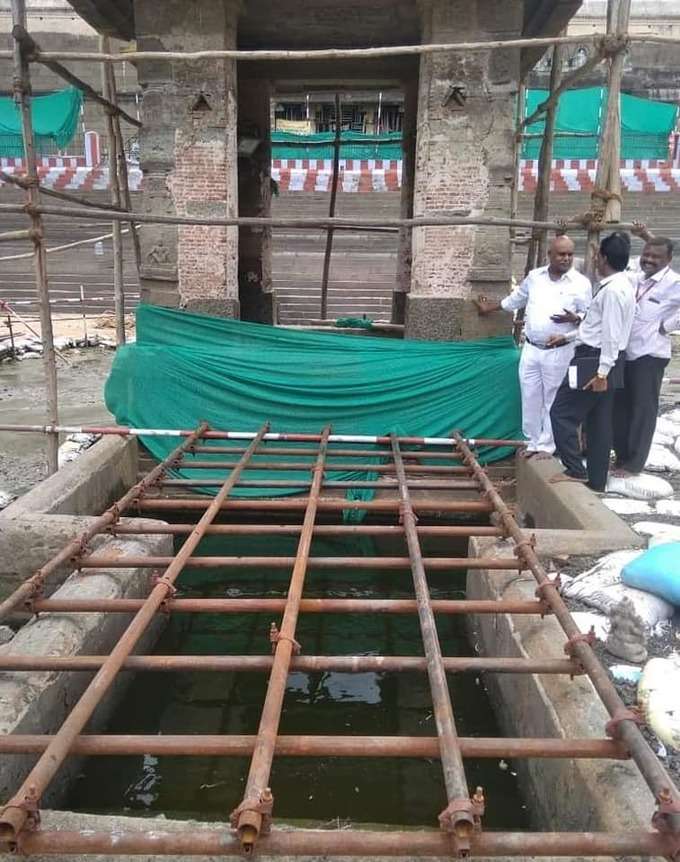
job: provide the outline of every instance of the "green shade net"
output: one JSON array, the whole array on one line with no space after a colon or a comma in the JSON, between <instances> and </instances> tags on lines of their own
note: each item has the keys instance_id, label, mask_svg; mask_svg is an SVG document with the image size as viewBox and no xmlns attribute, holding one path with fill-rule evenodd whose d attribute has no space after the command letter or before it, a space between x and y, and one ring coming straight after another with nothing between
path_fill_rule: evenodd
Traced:
<instances>
[{"instance_id":1,"label":"green shade net","mask_svg":"<svg viewBox=\"0 0 680 862\"><path fill-rule=\"evenodd\" d=\"M598 155L598 145L602 127L607 90L601 87L567 90L559 97L553 152L553 159L596 159ZM621 158L626 159L667 159L669 152L669 135L675 129L679 109L674 105L621 94ZM545 121L541 120L527 127L526 134L537 136L523 139L522 158L538 160ZM525 117L529 116L549 97L549 90L538 89L527 92Z\"/></svg>"},{"instance_id":2,"label":"green shade net","mask_svg":"<svg viewBox=\"0 0 680 862\"><path fill-rule=\"evenodd\" d=\"M38 153L52 152L56 149L65 149L75 134L82 104L82 92L75 88L68 88L48 95L33 97L31 104L35 146ZM0 102L0 157L21 158L24 154L20 113L12 97L1 97Z\"/></svg>"},{"instance_id":3,"label":"green shade net","mask_svg":"<svg viewBox=\"0 0 680 862\"><path fill-rule=\"evenodd\" d=\"M402 156L402 132L384 133L377 136L344 130L341 134L340 159L368 160L372 159L385 160L400 160ZM272 132L272 159L333 159L335 132L305 135L287 132Z\"/></svg>"},{"instance_id":4,"label":"green shade net","mask_svg":"<svg viewBox=\"0 0 680 862\"><path fill-rule=\"evenodd\" d=\"M521 436L520 400L517 373L518 351L512 339L504 337L472 342L407 341L296 331L199 315L142 304L137 311L137 342L118 349L105 389L106 405L119 423L140 428L194 428L205 418L214 429L253 432L269 421L273 432L318 433L329 422L335 434L446 436L456 427L469 437L517 438ZM364 462L366 468L354 471L333 470L333 460L328 461L327 480L375 480L371 466L380 463L380 455L361 459L343 457L337 462ZM310 481L307 472L256 470L257 457L242 479ZM180 443L177 437L144 436L142 441L156 458L163 459ZM302 492L306 488L284 489L273 486L234 488L233 497L274 496ZM225 471L187 468L173 474L188 479L226 478ZM511 449L479 450L482 462L506 457ZM237 456L198 453L190 458L236 461ZM373 490L357 489L346 497L370 499ZM248 442L219 440L208 444L242 446ZM290 448L293 444L272 442L266 446ZM214 494L218 487L196 489ZM266 454L266 462L283 459ZM306 456L311 468L315 458Z\"/></svg>"}]
</instances>

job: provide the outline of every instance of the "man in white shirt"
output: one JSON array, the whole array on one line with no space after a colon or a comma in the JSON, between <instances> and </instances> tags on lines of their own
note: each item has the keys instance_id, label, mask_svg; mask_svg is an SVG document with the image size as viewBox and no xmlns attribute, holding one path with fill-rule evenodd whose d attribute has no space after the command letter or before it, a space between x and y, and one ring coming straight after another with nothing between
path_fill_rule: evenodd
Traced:
<instances>
[{"instance_id":1,"label":"man in white shirt","mask_svg":"<svg viewBox=\"0 0 680 862\"><path fill-rule=\"evenodd\" d=\"M630 241L626 234L614 233L602 239L597 259L597 266L601 279L585 318L575 334L576 348L571 366L557 393L551 411L551 419L557 454L566 468L565 473L550 480L586 482L592 490L603 491L606 485L613 438L613 409L615 389L622 385L624 351L628 343L635 311L635 295L625 271L629 261ZM584 424L587 440L587 471L583 466L578 438L578 427ZM585 383L575 380L578 371L587 376ZM570 336L556 336L554 342L564 342Z\"/></svg>"},{"instance_id":2,"label":"man in white shirt","mask_svg":"<svg viewBox=\"0 0 680 862\"><path fill-rule=\"evenodd\" d=\"M526 453L528 457L537 453L553 454L555 448L550 420L550 410L556 393L565 375L574 351L572 342L553 347L547 344L552 336L565 335L574 330L588 309L592 292L590 282L573 269L574 244L568 237L560 236L551 241L548 252L549 265L532 270L512 293L500 302L493 302L481 297L475 300L479 313L484 315L501 309L509 313L525 307L525 340L519 364L519 375L522 405L522 429L527 441Z\"/></svg>"},{"instance_id":3,"label":"man in white shirt","mask_svg":"<svg viewBox=\"0 0 680 862\"><path fill-rule=\"evenodd\" d=\"M614 407L614 448L616 455L616 475L623 476L640 473L644 468L650 449L657 419L659 397L664 371L671 357L671 342L668 333L680 325L680 276L670 268L674 244L668 238L648 236L640 258L640 268L633 282L636 301L632 329L626 351L624 370L624 388L616 392Z\"/></svg>"}]
</instances>

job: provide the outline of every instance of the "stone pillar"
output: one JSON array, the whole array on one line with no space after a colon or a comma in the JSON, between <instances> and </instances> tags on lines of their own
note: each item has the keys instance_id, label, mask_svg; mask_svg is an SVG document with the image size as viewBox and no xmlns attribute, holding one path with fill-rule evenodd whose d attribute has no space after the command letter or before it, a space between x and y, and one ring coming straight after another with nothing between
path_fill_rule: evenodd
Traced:
<instances>
[{"instance_id":1,"label":"stone pillar","mask_svg":"<svg viewBox=\"0 0 680 862\"><path fill-rule=\"evenodd\" d=\"M236 61L209 60L191 63L170 60L141 62L137 70L143 91L142 112L143 128L140 133L141 166L144 174L142 210L146 213L228 217L238 214L236 143ZM234 227L172 226L146 226L142 232L142 301L228 317L239 317L237 262L238 254L238 230ZM164 51L220 50L236 47L238 3L234 0L134 0L138 50Z\"/></svg>"},{"instance_id":2,"label":"stone pillar","mask_svg":"<svg viewBox=\"0 0 680 862\"><path fill-rule=\"evenodd\" d=\"M402 134L402 160L400 218L411 218L413 214L413 201L418 100L418 80L410 80L403 83L404 107ZM403 324L405 320L406 297L411 287L412 243L412 229L403 227L399 233L397 260L396 287L393 295L391 319L393 323Z\"/></svg>"},{"instance_id":3,"label":"stone pillar","mask_svg":"<svg viewBox=\"0 0 680 862\"><path fill-rule=\"evenodd\" d=\"M271 144L270 139L271 117L271 83L265 80L241 78L239 82L238 105L238 125L239 139L259 139L260 143L252 154L241 153L238 160L238 182L239 212L243 216L269 217L271 213ZM276 300L272 283L272 228L246 228L239 230L238 264L239 296L242 320L273 324L277 322Z\"/></svg>"},{"instance_id":4,"label":"stone pillar","mask_svg":"<svg viewBox=\"0 0 680 862\"><path fill-rule=\"evenodd\" d=\"M519 49L495 50L484 52L457 52L422 55L420 69L414 208L415 216L446 214L508 217L513 170L514 109L519 77ZM470 299L478 293L497 298L507 292L511 280L509 229L464 226L414 228L411 292L407 298L406 337L442 340L478 338L510 329L502 314L480 319ZM421 7L423 43L435 43L517 38L522 30L523 0L423 0Z\"/></svg>"}]
</instances>

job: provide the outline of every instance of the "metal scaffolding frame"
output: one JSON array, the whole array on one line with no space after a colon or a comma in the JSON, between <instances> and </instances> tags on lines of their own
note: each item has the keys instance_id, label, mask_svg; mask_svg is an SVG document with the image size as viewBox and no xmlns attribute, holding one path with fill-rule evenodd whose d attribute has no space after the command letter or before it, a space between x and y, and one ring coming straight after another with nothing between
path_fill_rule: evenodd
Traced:
<instances>
[{"instance_id":1,"label":"metal scaffolding frame","mask_svg":"<svg viewBox=\"0 0 680 862\"><path fill-rule=\"evenodd\" d=\"M387 524L318 524L319 512L346 509L349 501L333 496L324 475L347 453L348 437L334 438L329 427L314 435L270 433L266 424L256 432L230 434L232 439L250 442L234 449L235 460L223 464L218 494L210 500L189 495L177 497L167 478L168 471L195 466L195 455L210 449L205 440L228 436L202 425L193 432L166 431L183 439L176 449L0 605L0 621L16 610L45 613L133 613L129 625L109 656L34 656L2 654L0 671L43 671L94 672L94 677L57 732L50 736L15 734L0 736L0 753L37 753L39 758L15 795L0 808L0 848L25 854L68 853L223 855L236 852L297 855L633 855L675 856L680 848L680 795L639 729L637 716L626 709L592 648L592 637L581 634L533 548L475 454L475 443L457 433L429 444L418 438L372 438L376 448L359 450L366 459L371 454L393 473L393 480L380 486L381 500L353 502L368 513L380 502ZM40 799L68 756L140 754L250 756L250 767L242 801L231 814L231 827L189 834L147 830L125 833L70 832L40 829ZM658 803L649 831L618 834L583 832L511 833L482 831L485 802L482 788L469 788L463 759L472 757L632 759ZM433 806L432 819L440 828L422 831L271 830L274 812L271 773L278 756L307 757L427 757L440 759L446 794L440 813ZM256 735L119 736L84 733L88 720L121 670L144 672L200 671L264 672L270 677ZM610 717L601 738L587 739L459 738L446 673L482 672L588 675ZM279 723L289 671L427 672L435 717L436 737L279 735ZM269 633L272 655L132 655L135 646L158 613L263 613L281 614L280 627L273 623ZM539 660L510 657L452 657L442 655L435 624L436 614L553 614L565 632L564 658ZM418 615L424 656L304 656L295 634L300 613L380 613ZM273 565L291 571L287 598L179 598L175 586L185 566L199 563L207 567ZM83 573L113 566L157 568L159 572L146 599L81 600L45 598L46 584L59 565L70 560ZM304 598L305 578L310 570L327 566L411 570L414 599ZM536 599L528 601L431 599L427 571L456 568L530 571L537 581ZM232 501L231 493L249 470L281 470L280 463L264 461L282 440L310 445L296 450L297 470L311 474L311 485L302 498ZM298 536L295 557L197 557L195 553L204 535L269 535ZM401 536L407 557L313 557L310 549L315 535L358 535ZM97 535L163 534L187 537L174 557L107 556L89 552L88 543ZM443 537L490 536L512 540L515 555L504 559L423 557L420 539L433 535ZM450 458L467 478L463 498L451 501L452 488L439 489L438 496L422 497L405 462ZM197 524L120 524L124 511L199 511ZM418 514L449 511L492 517L492 527L471 524L419 526ZM220 511L237 503L256 513L276 512L278 523L216 524Z\"/></svg>"}]
</instances>

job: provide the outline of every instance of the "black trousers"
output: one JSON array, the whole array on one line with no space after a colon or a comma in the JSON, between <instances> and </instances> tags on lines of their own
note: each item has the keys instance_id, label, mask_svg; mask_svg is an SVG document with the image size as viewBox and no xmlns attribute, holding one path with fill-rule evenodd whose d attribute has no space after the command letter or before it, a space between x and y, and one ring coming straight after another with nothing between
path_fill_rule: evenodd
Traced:
<instances>
[{"instance_id":1,"label":"black trousers","mask_svg":"<svg viewBox=\"0 0 680 862\"><path fill-rule=\"evenodd\" d=\"M664 371L670 360L651 356L645 356L624 363L624 389L616 391L614 407L614 449L616 453L616 465L632 473L638 473L643 470L649 453L656 424L660 392Z\"/></svg>"},{"instance_id":2,"label":"black trousers","mask_svg":"<svg viewBox=\"0 0 680 862\"><path fill-rule=\"evenodd\" d=\"M604 392L593 392L589 390L571 389L565 376L554 400L550 415L557 456L565 466L565 474L573 478L585 480L593 490L603 491L606 484L613 438L613 411L615 391L611 386ZM583 466L578 436L578 427L584 425L587 439L587 470ZM599 350L585 345L579 345L576 349L576 356L599 356Z\"/></svg>"}]
</instances>

